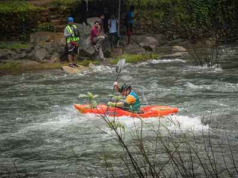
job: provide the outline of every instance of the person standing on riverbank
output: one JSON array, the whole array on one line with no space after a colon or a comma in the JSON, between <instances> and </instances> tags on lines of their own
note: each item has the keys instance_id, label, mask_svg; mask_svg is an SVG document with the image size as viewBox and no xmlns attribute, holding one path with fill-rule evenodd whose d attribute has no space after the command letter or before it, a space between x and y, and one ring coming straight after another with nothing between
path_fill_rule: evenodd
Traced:
<instances>
[{"instance_id":1,"label":"person standing on riverbank","mask_svg":"<svg viewBox=\"0 0 238 178\"><path fill-rule=\"evenodd\" d=\"M135 7L133 6L134 5L130 6L130 8L126 15L126 20L125 18L126 24L126 35L128 36L128 40L127 45L130 44L132 33L133 35L133 25L135 17L134 12Z\"/></svg>"},{"instance_id":2,"label":"person standing on riverbank","mask_svg":"<svg viewBox=\"0 0 238 178\"><path fill-rule=\"evenodd\" d=\"M118 41L118 21L115 16L116 15L111 15L111 17L108 21L109 37L110 42L111 46L111 48L114 48L116 45Z\"/></svg>"},{"instance_id":3,"label":"person standing on riverbank","mask_svg":"<svg viewBox=\"0 0 238 178\"><path fill-rule=\"evenodd\" d=\"M102 14L100 17L99 23L101 35L102 33L104 35L105 34L104 25L105 15Z\"/></svg>"},{"instance_id":4,"label":"person standing on riverbank","mask_svg":"<svg viewBox=\"0 0 238 178\"><path fill-rule=\"evenodd\" d=\"M64 36L66 39L66 47L68 59L69 65L69 67L78 67L77 62L77 55L79 39L79 32L76 25L72 24L74 23L74 21L73 17L68 17L67 19L68 25L65 27L64 32Z\"/></svg>"},{"instance_id":5,"label":"person standing on riverbank","mask_svg":"<svg viewBox=\"0 0 238 178\"><path fill-rule=\"evenodd\" d=\"M105 39L105 36L103 36L100 28L101 28L99 24L99 21L95 21L94 24L94 25L91 30L90 33L90 38L93 45L95 49L95 51L98 51L99 52L99 56L102 61L104 61L105 60L102 48L102 45Z\"/></svg>"}]
</instances>

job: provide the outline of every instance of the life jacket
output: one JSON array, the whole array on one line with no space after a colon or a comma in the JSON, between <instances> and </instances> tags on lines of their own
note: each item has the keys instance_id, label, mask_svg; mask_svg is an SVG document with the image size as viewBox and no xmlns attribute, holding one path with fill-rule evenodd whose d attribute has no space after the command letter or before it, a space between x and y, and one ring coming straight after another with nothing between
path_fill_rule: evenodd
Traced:
<instances>
[{"instance_id":1,"label":"life jacket","mask_svg":"<svg viewBox=\"0 0 238 178\"><path fill-rule=\"evenodd\" d=\"M80 38L79 39L79 34L75 31L77 31L77 26L75 25L69 26L71 25L67 25L66 28L69 33L73 35L71 36L66 38L66 42L69 43L73 41L74 42L78 42Z\"/></svg>"},{"instance_id":2,"label":"life jacket","mask_svg":"<svg viewBox=\"0 0 238 178\"><path fill-rule=\"evenodd\" d=\"M133 112L137 112L140 111L140 103L139 98L137 94L134 92L132 90L126 98L126 101L124 107L128 110ZM131 98L132 96L135 100L136 101L132 104L133 103L128 103L128 99Z\"/></svg>"}]
</instances>

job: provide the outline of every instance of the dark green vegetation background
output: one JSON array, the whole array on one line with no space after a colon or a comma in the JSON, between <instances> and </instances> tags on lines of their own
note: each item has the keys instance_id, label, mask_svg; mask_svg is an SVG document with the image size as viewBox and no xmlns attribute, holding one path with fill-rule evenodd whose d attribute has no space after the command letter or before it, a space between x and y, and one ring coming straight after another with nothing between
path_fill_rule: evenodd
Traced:
<instances>
[{"instance_id":1,"label":"dark green vegetation background","mask_svg":"<svg viewBox=\"0 0 238 178\"><path fill-rule=\"evenodd\" d=\"M33 6L28 3L24 1L10 1L8 2L0 2L0 24L1 28L0 35L0 39L9 40L11 40L17 37L19 39L23 39L27 38L27 35L38 25L38 21L39 21L41 17L41 13L43 10L43 8Z\"/></svg>"},{"instance_id":2,"label":"dark green vegetation background","mask_svg":"<svg viewBox=\"0 0 238 178\"><path fill-rule=\"evenodd\" d=\"M175 32L185 38L210 37L216 35L216 38L224 39L236 40L237 36L238 24L238 1L228 0L129 0L129 3L133 3L141 14L139 17L143 24L150 23L145 26L150 26L149 30L150 29L154 28L159 31L166 33L166 31L171 31Z\"/></svg>"},{"instance_id":3,"label":"dark green vegetation background","mask_svg":"<svg viewBox=\"0 0 238 178\"><path fill-rule=\"evenodd\" d=\"M194 39L204 37L214 37L222 41L234 41L238 39L238 1L230 0L126 0L122 0L129 7L131 4L135 5L138 13L138 17L135 22L140 32L159 33L165 34L169 37L171 37L175 34L182 38ZM42 13L45 9L41 7L36 7L20 0L16 0L5 3L0 2L0 25L1 27L0 38L8 39L16 36L19 38L26 38L29 33L41 26L41 20ZM71 8L73 12L76 2L79 7L82 2L81 0L76 1L76 0L57 0L52 5L57 7L61 7L61 11L67 8Z\"/></svg>"}]
</instances>

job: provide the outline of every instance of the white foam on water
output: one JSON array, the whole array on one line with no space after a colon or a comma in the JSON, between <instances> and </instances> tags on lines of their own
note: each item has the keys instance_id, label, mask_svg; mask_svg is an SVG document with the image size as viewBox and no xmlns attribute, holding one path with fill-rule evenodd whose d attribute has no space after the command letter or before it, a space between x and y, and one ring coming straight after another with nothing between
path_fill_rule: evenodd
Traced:
<instances>
[{"instance_id":1,"label":"white foam on water","mask_svg":"<svg viewBox=\"0 0 238 178\"><path fill-rule=\"evenodd\" d=\"M205 85L207 86L203 85L196 85L192 83L188 82L184 85L184 86L189 89L196 90L201 90L205 89L210 90L211 86Z\"/></svg>"},{"instance_id":2,"label":"white foam on water","mask_svg":"<svg viewBox=\"0 0 238 178\"><path fill-rule=\"evenodd\" d=\"M229 83L225 82L214 82L209 85L196 85L192 83L188 82L184 85L184 86L189 89L196 90L210 90L220 92L238 92L238 84Z\"/></svg>"},{"instance_id":3,"label":"white foam on water","mask_svg":"<svg viewBox=\"0 0 238 178\"><path fill-rule=\"evenodd\" d=\"M113 68L115 67L111 67L102 65L97 65L99 66L95 66L92 68L93 72L102 72L113 73L115 69Z\"/></svg>"},{"instance_id":4,"label":"white foam on water","mask_svg":"<svg viewBox=\"0 0 238 178\"><path fill-rule=\"evenodd\" d=\"M186 61L181 59L152 59L145 62L142 62L136 65L139 66L143 66L149 64L153 64L168 63L179 63L177 62L182 63L186 63Z\"/></svg>"},{"instance_id":5,"label":"white foam on water","mask_svg":"<svg viewBox=\"0 0 238 178\"><path fill-rule=\"evenodd\" d=\"M168 128L172 130L180 129L182 131L193 131L197 132L207 130L209 129L209 126L205 125L202 124L201 119L200 117L193 117L177 115L171 115L173 116L169 116L169 121L170 119L171 124Z\"/></svg>"},{"instance_id":6,"label":"white foam on water","mask_svg":"<svg viewBox=\"0 0 238 178\"><path fill-rule=\"evenodd\" d=\"M210 128L209 127L202 124L200 117L193 117L177 115L170 115L165 117L159 118L146 118L138 119L140 118L122 117L114 118L109 116L109 120L118 122L124 126L127 131L132 131L138 129L141 125L142 124L143 125L143 129L148 131L150 132L152 128L157 129L160 124L159 128L165 130L176 131L177 133L182 132L189 132L191 131L195 133L201 133L202 131L206 131ZM113 130L112 132L109 128L107 130L107 127L105 131L109 134L113 134Z\"/></svg>"},{"instance_id":7,"label":"white foam on water","mask_svg":"<svg viewBox=\"0 0 238 178\"><path fill-rule=\"evenodd\" d=\"M122 81L129 82L133 81L134 77L133 76L123 75L120 77Z\"/></svg>"},{"instance_id":8,"label":"white foam on water","mask_svg":"<svg viewBox=\"0 0 238 178\"><path fill-rule=\"evenodd\" d=\"M43 130L53 132L60 129L64 127L67 127L71 125L80 124L87 121L87 117L86 117L83 115L79 115L77 110L75 110L72 106L68 106L62 108L54 107L55 111L52 111L52 113L43 114L43 115L39 117L42 117L43 122L34 122L22 128L17 132L13 135L24 134L22 135L26 134L31 131L40 131L38 130L45 131Z\"/></svg>"},{"instance_id":9,"label":"white foam on water","mask_svg":"<svg viewBox=\"0 0 238 178\"><path fill-rule=\"evenodd\" d=\"M220 65L214 64L216 65L210 66L206 65L200 66L189 66L182 70L187 71L195 72L202 73L200 72L205 73L203 72L210 73L219 73L223 71Z\"/></svg>"},{"instance_id":10,"label":"white foam on water","mask_svg":"<svg viewBox=\"0 0 238 178\"><path fill-rule=\"evenodd\" d=\"M178 58L179 59L169 59L155 60L151 60L148 62L154 64L165 63L179 63L177 62L182 63L186 63L186 61Z\"/></svg>"}]
</instances>

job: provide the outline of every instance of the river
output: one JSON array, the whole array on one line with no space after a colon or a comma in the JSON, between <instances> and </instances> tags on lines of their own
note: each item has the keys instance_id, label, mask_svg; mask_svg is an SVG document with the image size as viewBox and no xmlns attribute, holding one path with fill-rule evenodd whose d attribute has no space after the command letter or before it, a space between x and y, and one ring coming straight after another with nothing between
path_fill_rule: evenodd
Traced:
<instances>
[{"instance_id":1,"label":"river","mask_svg":"<svg viewBox=\"0 0 238 178\"><path fill-rule=\"evenodd\" d=\"M105 150L117 153L119 149L113 142L110 130L101 118L91 115L83 115L74 109L73 105L79 103L87 103L86 99L79 99L78 94L85 94L89 91L100 96L99 102L104 103L109 101L113 83L116 78L115 67L97 66L93 71L72 75L65 74L59 70L52 70L28 72L17 75L5 75L0 77L0 145L0 162L1 166L0 177L19 177L23 176L34 177L88 177L90 172L100 177L97 172L104 166L100 158ZM206 130L221 130L233 135L234 144L238 144L237 136L238 116L238 60L236 51L229 49L229 53L223 56L220 67L200 67L194 66L181 59L153 60L137 64L126 64L119 78L119 84L127 83L132 85L133 89L140 95L142 104L168 105L180 108L178 114L160 119L165 123L170 120L176 120L184 131L193 129L197 133ZM141 122L131 118L123 117L119 121L125 125L126 130L133 129L136 123ZM146 124L157 123L158 119L148 118ZM175 128L168 123L168 128L172 130Z\"/></svg>"}]
</instances>

